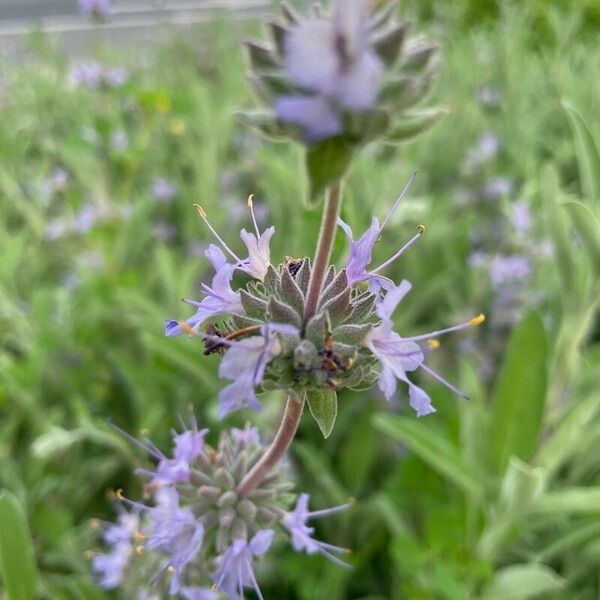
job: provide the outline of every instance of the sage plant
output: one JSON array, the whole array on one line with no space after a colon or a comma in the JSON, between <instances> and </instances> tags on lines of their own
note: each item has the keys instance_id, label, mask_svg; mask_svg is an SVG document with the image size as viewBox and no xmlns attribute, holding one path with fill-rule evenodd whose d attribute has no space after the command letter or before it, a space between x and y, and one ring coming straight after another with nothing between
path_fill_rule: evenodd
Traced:
<instances>
[{"instance_id":1,"label":"sage plant","mask_svg":"<svg viewBox=\"0 0 600 600\"><path fill-rule=\"evenodd\" d=\"M393 90L422 87L417 76L403 74L402 65L412 73L426 68L434 46L422 45L400 61L402 43L409 25L392 23L393 6L373 16L367 2L336 0L328 17L319 11L302 19L285 6L286 25L270 24L276 40L272 47L248 44L254 76L262 82L277 80L284 91L272 98L273 124L305 145L313 203L326 186L320 230L313 257L273 257L269 248L276 228L259 229L252 195L248 201L248 228L240 231L241 244L216 231L202 205L195 206L214 242L205 252L215 271L210 283L202 284L202 298L184 301L194 309L192 316L165 321L166 336L186 335L204 345L204 355L220 354L219 376L230 381L219 393L219 417L241 409L261 410L260 392L279 390L285 401L280 422L270 442L265 443L255 428L223 430L214 449L205 442L207 430L198 428L195 420L181 432L173 432L173 450L168 456L148 441L139 442L155 462L155 469L138 471L147 480L145 502L132 501L117 493L122 512L116 525L104 526L104 539L110 551L94 556L93 565L105 587L122 586L128 597L177 596L188 599L212 599L222 592L230 599L243 599L246 587L262 597L253 566L275 543L275 538L287 536L295 551L320 554L337 565L348 568L345 549L315 538L312 521L349 508L352 502L330 508L311 510L309 493L296 493L284 457L292 442L306 405L326 439L333 429L338 409L336 396L341 389L360 391L378 386L388 400L394 395L398 382L408 390L409 403L419 417L436 412L428 393L414 382L411 374L419 369L463 398L464 394L425 363L428 353L439 349L438 336L481 324L483 314L455 326L406 338L394 330L392 315L411 287L409 281L392 282L385 270L408 250L425 232L422 225L385 262L372 266L373 248L410 186L410 180L382 219L373 216L370 226L358 236L339 216L343 197L341 177L352 155L372 137L387 137L398 115L391 114ZM339 228L346 235L349 253L344 265L330 265L331 250Z\"/></svg>"}]
</instances>

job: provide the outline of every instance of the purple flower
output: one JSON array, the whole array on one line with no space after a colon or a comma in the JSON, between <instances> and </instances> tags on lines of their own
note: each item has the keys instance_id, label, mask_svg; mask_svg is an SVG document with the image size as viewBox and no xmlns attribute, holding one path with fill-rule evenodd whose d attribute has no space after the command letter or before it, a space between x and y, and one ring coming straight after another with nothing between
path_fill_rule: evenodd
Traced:
<instances>
[{"instance_id":1,"label":"purple flower","mask_svg":"<svg viewBox=\"0 0 600 600\"><path fill-rule=\"evenodd\" d=\"M249 542L243 539L236 539L220 559L220 567L216 577L215 587L226 594L229 600L244 600L244 588L252 588L260 600L263 600L253 569L253 563L254 557L263 555L271 546L275 531L268 529L258 531Z\"/></svg>"},{"instance_id":2,"label":"purple flower","mask_svg":"<svg viewBox=\"0 0 600 600\"><path fill-rule=\"evenodd\" d=\"M129 73L127 69L123 67L116 67L114 68L109 68L105 69L103 76L104 83L109 87L116 88L120 87L128 81L129 77Z\"/></svg>"},{"instance_id":3,"label":"purple flower","mask_svg":"<svg viewBox=\"0 0 600 600\"><path fill-rule=\"evenodd\" d=\"M515 230L520 233L525 233L531 228L531 215L528 203L523 200L514 203L511 208L511 213L510 215L511 221Z\"/></svg>"},{"instance_id":4,"label":"purple flower","mask_svg":"<svg viewBox=\"0 0 600 600\"><path fill-rule=\"evenodd\" d=\"M262 404L256 399L255 387L261 383L268 362L280 354L282 350L280 334L294 335L298 333L297 329L291 325L267 324L261 328L261 335L248 337L238 342L232 342L220 365L218 376L234 380L219 393L219 418L223 417L231 411L245 407L260 411Z\"/></svg>"},{"instance_id":5,"label":"purple flower","mask_svg":"<svg viewBox=\"0 0 600 600\"><path fill-rule=\"evenodd\" d=\"M309 495L303 492L298 498L296 506L294 510L285 514L282 521L282 525L290 532L292 546L297 551L305 551L309 554L319 553L325 556L330 560L339 565L345 567L350 566L332 553L339 553L346 554L349 550L313 539L314 527L307 526L306 522L313 518L318 518L339 512L348 508L352 504L349 503L323 510L310 512L308 509Z\"/></svg>"},{"instance_id":6,"label":"purple flower","mask_svg":"<svg viewBox=\"0 0 600 600\"><path fill-rule=\"evenodd\" d=\"M217 598L216 594L212 590L208 588L192 587L182 587L179 593L183 596L184 600L216 600Z\"/></svg>"},{"instance_id":7,"label":"purple flower","mask_svg":"<svg viewBox=\"0 0 600 600\"><path fill-rule=\"evenodd\" d=\"M129 139L128 135L125 130L119 129L113 133L111 137L111 142L112 148L118 152L121 152L127 149L129 143Z\"/></svg>"},{"instance_id":8,"label":"purple flower","mask_svg":"<svg viewBox=\"0 0 600 600\"><path fill-rule=\"evenodd\" d=\"M211 244L205 253L214 266L216 272L212 281L211 287L201 284L206 296L202 301L198 302L190 300L183 300L197 308L196 314L183 323L173 320L165 320L165 335L170 336L177 336L183 333L196 333L199 327L205 320L218 314L243 312L239 293L232 290L230 283L236 267L228 263L224 253L216 246Z\"/></svg>"},{"instance_id":9,"label":"purple flower","mask_svg":"<svg viewBox=\"0 0 600 600\"><path fill-rule=\"evenodd\" d=\"M246 246L249 254L248 258L242 259L234 253L219 235L207 219L207 215L202 207L198 205L194 205L198 211L199 215L227 253L236 261L235 268L239 269L258 279L263 280L268 268L270 264L270 249L269 244L271 238L275 232L275 228L270 226L261 235L257 222L253 206L253 195L250 195L247 202L251 213L252 219L256 234L249 233L243 228L240 235Z\"/></svg>"},{"instance_id":10,"label":"purple flower","mask_svg":"<svg viewBox=\"0 0 600 600\"><path fill-rule=\"evenodd\" d=\"M363 111L370 109L376 101L383 72L383 65L368 43L369 25L369 3L365 0L335 0L330 18L318 17L305 20L297 24L290 32L285 40L284 69L290 80L299 87L307 91L307 95L290 95L280 97L275 104L275 112L281 120L302 125L308 140L315 141L340 133L342 129L340 109Z\"/></svg>"},{"instance_id":11,"label":"purple flower","mask_svg":"<svg viewBox=\"0 0 600 600\"><path fill-rule=\"evenodd\" d=\"M391 257L383 263L368 273L366 269L371 262L373 248L387 223L393 215L397 207L409 188L416 174L413 174L387 214L381 225L376 217L372 217L371 225L359 239L355 241L353 232L350 226L338 217L338 225L343 229L350 244L350 256L346 264L346 272L349 284L353 285L362 281L369 281L377 287L388 289L393 285L390 280L377 274L402 255L420 236L424 231L423 226L418 226L416 234Z\"/></svg>"},{"instance_id":12,"label":"purple flower","mask_svg":"<svg viewBox=\"0 0 600 600\"><path fill-rule=\"evenodd\" d=\"M260 434L257 428L247 425L244 429L234 428L230 429L230 436L239 444L245 446L260 444L261 440L260 438Z\"/></svg>"},{"instance_id":13,"label":"purple flower","mask_svg":"<svg viewBox=\"0 0 600 600\"><path fill-rule=\"evenodd\" d=\"M173 458L168 458L149 442L146 449L159 461L155 472L139 469L138 472L152 477L150 486L172 485L176 483L189 481L191 464L202 454L204 447L204 438L209 430L205 429L199 431L194 420L192 429L186 430L182 433L172 432L174 445Z\"/></svg>"},{"instance_id":14,"label":"purple flower","mask_svg":"<svg viewBox=\"0 0 600 600\"><path fill-rule=\"evenodd\" d=\"M465 323L421 335L404 338L392 330L391 314L411 288L409 281L403 280L400 285L387 291L383 298L378 302L377 311L382 321L368 333L363 343L380 361L382 369L377 383L387 399L390 400L396 389L396 380L399 379L407 384L409 389L409 403L419 417L436 412L427 393L409 380L406 373L420 368L461 397L466 398L466 395L423 363L425 352L436 348L440 345L434 337L447 333L478 325L484 320L483 314ZM417 342L422 340L428 342L428 348L422 349Z\"/></svg>"},{"instance_id":15,"label":"purple flower","mask_svg":"<svg viewBox=\"0 0 600 600\"><path fill-rule=\"evenodd\" d=\"M471 150L469 151L465 160L465 168L467 172L471 172L492 159L497 155L500 148L500 141L498 137L492 133L486 133L479 138Z\"/></svg>"},{"instance_id":16,"label":"purple flower","mask_svg":"<svg viewBox=\"0 0 600 600\"><path fill-rule=\"evenodd\" d=\"M505 256L499 255L492 258L490 266L490 277L491 283L494 288L499 288L509 283L522 281L527 279L531 273L531 267L530 260L524 256Z\"/></svg>"},{"instance_id":17,"label":"purple flower","mask_svg":"<svg viewBox=\"0 0 600 600\"><path fill-rule=\"evenodd\" d=\"M157 505L146 509L149 521L147 529L144 533L147 537L146 546L149 550L164 552L169 556L167 562L155 577L154 581L158 580L167 569L171 574L171 580L169 588L170 595L174 595L179 591L181 584L181 577L185 568L200 552L204 538L204 525L197 520L193 512L188 508L180 508L178 492L174 488L165 487L158 490L156 495Z\"/></svg>"},{"instance_id":18,"label":"purple flower","mask_svg":"<svg viewBox=\"0 0 600 600\"><path fill-rule=\"evenodd\" d=\"M104 533L103 539L113 550L108 553L95 555L92 560L92 570L100 576L100 585L107 589L111 589L119 585L123 578L124 570L127 565L133 551L133 540L139 528L139 519L137 511L128 513L123 510L117 519L117 523L108 527Z\"/></svg>"},{"instance_id":19,"label":"purple flower","mask_svg":"<svg viewBox=\"0 0 600 600\"><path fill-rule=\"evenodd\" d=\"M152 194L157 201L164 202L168 202L174 198L177 191L175 187L172 182L164 178L158 178L153 181L152 186Z\"/></svg>"},{"instance_id":20,"label":"purple flower","mask_svg":"<svg viewBox=\"0 0 600 600\"><path fill-rule=\"evenodd\" d=\"M486 200L495 200L510 195L514 186L513 181L510 177L502 176L491 179L484 187L483 194Z\"/></svg>"},{"instance_id":21,"label":"purple flower","mask_svg":"<svg viewBox=\"0 0 600 600\"><path fill-rule=\"evenodd\" d=\"M69 75L69 80L73 85L80 86L84 86L90 89L94 90L98 89L103 82L103 67L98 63L93 61L89 61L72 66Z\"/></svg>"},{"instance_id":22,"label":"purple flower","mask_svg":"<svg viewBox=\"0 0 600 600\"><path fill-rule=\"evenodd\" d=\"M106 19L112 15L112 0L79 0L79 6L80 10L84 15L101 19Z\"/></svg>"}]
</instances>

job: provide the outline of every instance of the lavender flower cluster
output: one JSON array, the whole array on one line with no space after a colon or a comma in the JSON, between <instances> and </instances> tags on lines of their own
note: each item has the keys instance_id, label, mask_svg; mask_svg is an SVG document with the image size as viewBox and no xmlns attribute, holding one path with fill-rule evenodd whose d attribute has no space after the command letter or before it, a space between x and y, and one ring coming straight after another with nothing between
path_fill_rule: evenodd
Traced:
<instances>
[{"instance_id":1,"label":"lavender flower cluster","mask_svg":"<svg viewBox=\"0 0 600 600\"><path fill-rule=\"evenodd\" d=\"M262 598L254 571L254 563L272 547L277 531L288 536L294 549L312 554L320 553L339 565L348 566L337 555L347 553L345 549L316 540L309 521L345 510L349 503L328 509L310 512L308 494L299 495L292 510L287 509L294 499L283 466L273 467L253 491L245 496L237 492L238 486L263 448L257 428L248 427L221 433L217 447L213 449L205 441L208 429L199 430L194 420L190 428L173 435L173 451L168 457L148 441L138 442L156 462L154 470L139 469L138 473L147 479L145 503L128 500L118 490L119 514L116 524L102 524L103 540L110 550L93 555L92 564L103 587L110 589L121 585L129 598L150 598L149 589L160 595L178 596L187 600L215 600L219 591L232 600L243 600L245 588L254 589L258 597Z\"/></svg>"}]
</instances>

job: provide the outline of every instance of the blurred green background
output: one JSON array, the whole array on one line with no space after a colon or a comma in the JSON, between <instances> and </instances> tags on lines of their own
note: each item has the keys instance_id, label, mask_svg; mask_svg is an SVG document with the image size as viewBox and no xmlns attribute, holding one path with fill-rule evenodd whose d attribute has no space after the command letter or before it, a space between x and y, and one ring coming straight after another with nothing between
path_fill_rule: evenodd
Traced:
<instances>
[{"instance_id":1,"label":"blurred green background","mask_svg":"<svg viewBox=\"0 0 600 600\"><path fill-rule=\"evenodd\" d=\"M414 20L416 30L441 43L442 66L434 97L448 108L448 116L412 145L369 147L349 174L342 217L360 232L374 215L382 216L414 169L419 173L409 195L378 246L376 258L387 258L424 222L427 234L389 273L393 279L409 278L414 288L396 314L398 331L407 335L461 321L483 311L489 316L483 327L445 339L432 364L473 398L465 404L432 380L421 379L439 411L418 421L402 396L390 407L375 393L343 393L336 431L324 442L312 419L305 417L291 454L299 489L309 491L315 508L358 499L351 512L318 524L319 537L353 550L351 571L342 571L319 556L295 555L284 543L258 569L265 599L592 599L600 597L600 333L597 320L600 291L600 120L600 4L593 0L507 2L406 0L399 11ZM113 518L109 490L123 488L129 497L139 497L142 483L131 472L148 459L112 428L111 422L136 435L145 431L160 448L169 448L170 432L189 403L214 442L220 428L253 420L269 438L283 404L278 394L265 399L265 411L216 419L216 357L203 357L198 341L163 337L162 319L190 316L180 297L198 298L198 284L210 270L203 252L211 238L191 205L200 201L217 229L235 246L239 228L248 226L245 199L252 192L262 223L276 225L271 257L312 255L320 214L304 210L306 185L299 149L267 141L235 120L235 110L255 105L245 81L241 40L260 34L259 22L217 18L211 23L157 45L150 55L114 48L109 39L91 45L88 58L70 58L53 39L33 33L26 56L17 61L5 56L0 64L0 489L0 569L6 585L23 580L18 598L75 599L119 598L94 588L86 556L100 546L90 518ZM342 261L347 248L339 235L334 257Z\"/></svg>"}]
</instances>

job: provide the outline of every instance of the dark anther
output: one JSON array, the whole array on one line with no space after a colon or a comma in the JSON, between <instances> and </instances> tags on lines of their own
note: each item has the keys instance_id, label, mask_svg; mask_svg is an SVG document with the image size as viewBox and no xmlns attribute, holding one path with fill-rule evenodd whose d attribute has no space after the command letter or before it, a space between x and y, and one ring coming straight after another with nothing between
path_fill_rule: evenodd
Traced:
<instances>
[{"instance_id":1,"label":"dark anther","mask_svg":"<svg viewBox=\"0 0 600 600\"><path fill-rule=\"evenodd\" d=\"M209 355L215 353L222 354L227 347L227 343L220 342L218 338L225 338L225 335L222 333L217 325L209 325L206 329L206 336L202 338L205 345L204 355Z\"/></svg>"},{"instance_id":2,"label":"dark anther","mask_svg":"<svg viewBox=\"0 0 600 600\"><path fill-rule=\"evenodd\" d=\"M285 266L288 270L292 277L295 277L298 272L304 263L304 259L294 259L290 257L285 257Z\"/></svg>"}]
</instances>

